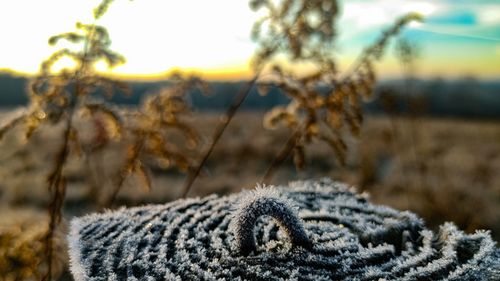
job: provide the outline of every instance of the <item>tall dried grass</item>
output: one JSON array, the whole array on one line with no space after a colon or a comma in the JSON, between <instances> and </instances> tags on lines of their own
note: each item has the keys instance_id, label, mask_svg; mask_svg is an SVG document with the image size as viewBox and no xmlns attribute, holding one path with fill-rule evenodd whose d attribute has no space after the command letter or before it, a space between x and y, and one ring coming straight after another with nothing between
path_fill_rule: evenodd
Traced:
<instances>
[{"instance_id":1,"label":"tall dried grass","mask_svg":"<svg viewBox=\"0 0 500 281\"><path fill-rule=\"evenodd\" d=\"M183 96L193 87L206 88L206 84L197 77L185 77L177 73L171 77L172 84L144 101L140 109L132 113L117 109L109 104L96 98L97 91L102 90L109 99L117 89L126 94L131 91L126 83L106 77L98 73L95 68L96 63L104 61L111 68L124 62L126 58L110 49L111 41L107 29L95 23L105 14L112 1L104 0L94 10L94 22L90 24L76 23L76 30L54 36L49 39L49 44L55 45L62 40L75 45L76 51L65 47L55 52L41 64L39 73L31 82L29 86L30 105L26 110L5 124L0 129L0 138L18 125L24 125L26 141L43 125L52 125L63 124L61 143L54 156L53 165L46 178L50 199L48 208L50 220L43 240L46 270L43 276L43 280L52 280L54 276L54 262L58 241L56 235L63 218L62 211L67 190L67 178L65 172L70 156L80 157L83 152L87 160L105 146L126 136L129 143L125 145L125 161L114 177L112 191L108 198L103 200L102 206L111 206L126 179L132 174L136 175L149 189L151 185L150 173L143 161L144 157L160 163L164 166L175 166L187 171L191 165L188 155L183 148L176 147L165 136L165 131L173 129L181 132L190 150L197 145L198 137L193 128L182 119L189 112L189 108ZM86 119L94 124L95 135L90 147L83 147L77 126L75 122L77 118ZM53 67L63 58L70 58L77 66L56 71ZM94 184L93 197L98 198L98 184Z\"/></svg>"},{"instance_id":2,"label":"tall dried grass","mask_svg":"<svg viewBox=\"0 0 500 281\"><path fill-rule=\"evenodd\" d=\"M283 1L281 6L275 6L272 1L253 1L255 9L263 8L267 10L267 16L257 23L254 34L261 46L255 61L257 67L266 64L271 65L271 81L260 84L263 88L277 87L292 100L287 106L274 108L265 118L266 127L273 129L279 124L286 126L292 133L266 172L264 181L270 180L275 169L291 154L298 169L304 168L306 146L317 140L328 144L341 164L345 164L347 148L343 127L348 126L348 133L355 136L359 135L363 117L361 101L370 97L373 91L376 81L374 62L380 59L391 38L397 35L404 26L413 20L422 20L419 14L409 14L397 20L392 27L384 31L378 39L364 50L350 68L344 73L339 73L332 50L336 39L336 19L338 12L338 4L334 1ZM300 64L312 69L306 74L293 72ZM267 24L267 34L262 34L262 24ZM279 58L283 56L288 58L286 66ZM291 69L288 64L296 65Z\"/></svg>"}]
</instances>

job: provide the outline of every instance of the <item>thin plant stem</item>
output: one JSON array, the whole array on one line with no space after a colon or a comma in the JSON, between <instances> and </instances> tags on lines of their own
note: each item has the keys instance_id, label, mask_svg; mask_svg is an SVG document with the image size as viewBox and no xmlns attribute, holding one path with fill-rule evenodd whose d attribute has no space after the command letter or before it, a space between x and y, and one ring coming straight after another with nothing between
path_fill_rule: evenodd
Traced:
<instances>
[{"instance_id":1,"label":"thin plant stem","mask_svg":"<svg viewBox=\"0 0 500 281\"><path fill-rule=\"evenodd\" d=\"M65 126L63 138L63 143L57 156L55 166L53 172L50 173L48 179L48 187L49 191L53 191L53 195L49 207L49 212L50 220L45 243L47 260L47 273L42 280L47 281L52 280L52 267L54 252L54 237L56 229L61 222L62 214L62 209L66 193L66 180L63 174L63 169L66 164L70 150L70 141L73 128L73 120L75 109L81 94L82 93L81 76L86 71L89 51L89 42L92 38L95 28L93 28L89 35L88 40L85 39L83 53L83 63L75 73L73 78L75 82L73 98L71 96L68 111L68 115Z\"/></svg>"},{"instance_id":2,"label":"thin plant stem","mask_svg":"<svg viewBox=\"0 0 500 281\"><path fill-rule=\"evenodd\" d=\"M249 94L260 75L261 71L262 70L258 70L252 79L248 82L246 86L239 91L239 92L234 98L232 102L224 115L221 119L214 131L211 141L210 145L203 155L201 159L198 163L194 168L189 170L188 175L183 187L181 197L185 198L191 189L192 186L212 152L215 146L238 110Z\"/></svg>"},{"instance_id":3,"label":"thin plant stem","mask_svg":"<svg viewBox=\"0 0 500 281\"><path fill-rule=\"evenodd\" d=\"M117 177L117 181L113 190L110 196L106 202L102 204L101 209L104 207L111 207L115 201L118 194L125 182L125 181L130 174L130 167L136 162L140 155L144 147L145 141L145 137L140 137L136 142L133 149L133 154L129 158L124 168Z\"/></svg>"},{"instance_id":4,"label":"thin plant stem","mask_svg":"<svg viewBox=\"0 0 500 281\"><path fill-rule=\"evenodd\" d=\"M52 265L54 250L54 236L57 228L61 220L62 214L62 208L66 191L66 181L63 175L63 170L68 158L70 148L69 143L73 126L73 118L76 105L74 98L70 104L70 105L63 135L63 143L60 150L57 155L54 171L49 175L48 182L48 188L53 194L49 207L49 214L50 220L45 243L46 247L47 265L47 273L42 280L50 281L52 278ZM78 94L79 90L80 92L78 83L76 83L75 90Z\"/></svg>"},{"instance_id":5,"label":"thin plant stem","mask_svg":"<svg viewBox=\"0 0 500 281\"><path fill-rule=\"evenodd\" d=\"M273 177L275 172L289 156L296 145L298 138L299 140L301 130L298 127L289 137L271 163L267 169L261 181L265 184L270 182Z\"/></svg>"}]
</instances>

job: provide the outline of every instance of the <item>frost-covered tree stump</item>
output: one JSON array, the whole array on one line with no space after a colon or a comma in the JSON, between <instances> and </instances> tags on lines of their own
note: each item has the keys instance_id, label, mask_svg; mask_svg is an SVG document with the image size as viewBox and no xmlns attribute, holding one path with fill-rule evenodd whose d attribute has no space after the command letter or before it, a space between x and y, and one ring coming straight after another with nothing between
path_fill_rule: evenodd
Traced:
<instances>
[{"instance_id":1,"label":"frost-covered tree stump","mask_svg":"<svg viewBox=\"0 0 500 281\"><path fill-rule=\"evenodd\" d=\"M288 187L264 188L223 197L214 196L176 201L165 205L146 206L87 216L73 220L69 237L71 268L75 280L315 280L500 280L500 251L488 233L481 231L468 235L459 230L451 223L444 224L436 234L426 229L421 219L409 212L400 212L387 207L372 205L362 196L357 194L346 185L324 179L319 181L293 182Z\"/></svg>"}]
</instances>

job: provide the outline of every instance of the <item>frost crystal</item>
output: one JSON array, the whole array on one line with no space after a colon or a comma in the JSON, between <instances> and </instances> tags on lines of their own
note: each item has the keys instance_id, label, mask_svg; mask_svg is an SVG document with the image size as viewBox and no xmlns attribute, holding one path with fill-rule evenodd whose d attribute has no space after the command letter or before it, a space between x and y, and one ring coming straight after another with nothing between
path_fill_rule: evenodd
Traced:
<instances>
[{"instance_id":1,"label":"frost crystal","mask_svg":"<svg viewBox=\"0 0 500 281\"><path fill-rule=\"evenodd\" d=\"M230 229L235 236L237 249L241 254L246 255L257 250L255 239L254 229L258 219L262 216L269 216L275 219L278 224L284 229L294 245L306 247L310 247L311 244L301 221L296 211L288 201L289 200L280 199L277 192L272 188L263 188L258 186L256 190L252 192L247 192L248 194L241 199L237 208L234 212L231 221Z\"/></svg>"},{"instance_id":2,"label":"frost crystal","mask_svg":"<svg viewBox=\"0 0 500 281\"><path fill-rule=\"evenodd\" d=\"M400 212L384 206L376 206L344 184L323 179L318 181L293 182L288 187L264 188L223 197L213 196L177 201L164 205L145 206L86 216L72 220L69 238L71 270L76 280L294 280L500 280L500 251L488 232L479 231L469 236L450 223L443 224L438 234L426 229L421 219L409 212Z\"/></svg>"}]
</instances>

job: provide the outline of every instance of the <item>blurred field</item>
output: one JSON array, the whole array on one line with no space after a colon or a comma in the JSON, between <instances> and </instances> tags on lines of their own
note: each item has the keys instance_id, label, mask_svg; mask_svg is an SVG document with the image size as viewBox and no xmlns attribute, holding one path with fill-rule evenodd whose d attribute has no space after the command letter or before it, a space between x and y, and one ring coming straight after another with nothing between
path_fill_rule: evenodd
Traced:
<instances>
[{"instance_id":1,"label":"blurred field","mask_svg":"<svg viewBox=\"0 0 500 281\"><path fill-rule=\"evenodd\" d=\"M329 148L322 144L312 145L307 152L307 168L297 173L290 160L276 172L273 183L282 184L298 179L329 177L358 186L360 190L369 192L375 202L413 211L423 217L429 225L436 226L445 221L454 221L460 228L470 231L479 228L491 229L496 241L500 239L500 121L470 121L420 118L416 119L367 116L360 138L348 140L350 148L348 163L344 168L339 166ZM193 187L190 196L204 195L214 192L224 194L255 186L259 182L267 167L287 137L287 130L268 131L262 127L262 113L240 112L227 130L208 161L208 165ZM45 185L45 176L52 164L52 160L59 141L60 127L40 129L27 144L23 140L22 133L15 131L8 134L0 145L0 197L2 209L13 216L28 217L26 213L43 214L49 201ZM65 210L66 218L96 210L98 200L110 192L109 178L123 159L120 143L116 143L88 159L73 157L67 170L69 185ZM149 192L133 177L129 179L118 197L118 205L133 205L149 203L161 203L176 199L180 194L185 175L173 170L162 170L154 169L154 188ZM205 145L218 117L216 113L201 113L194 116L193 120L204 137ZM0 220L0 227L5 230L11 224L20 222L3 216ZM81 132L89 129L82 123ZM89 166L82 165L88 161Z\"/></svg>"},{"instance_id":2,"label":"blurred field","mask_svg":"<svg viewBox=\"0 0 500 281\"><path fill-rule=\"evenodd\" d=\"M314 144L307 149L307 169L297 172L289 159L276 173L273 184L285 184L291 180L325 177L347 182L370 194L374 202L391 206L401 210L411 210L423 217L428 225L434 227L446 221L453 221L461 228L470 232L476 229L490 229L495 239L500 242L500 121L474 121L418 118L396 118L367 116L360 138L348 140L349 154L346 166L340 167L329 147L323 144ZM42 127L26 144L21 129L10 132L0 144L0 263L0 269L4 273L15 269L16 274L5 276L2 280L36 277L37 272L43 272L43 244L36 241L43 241L48 220L47 207L49 200L45 178L53 164L54 156L60 143L61 127ZM289 135L285 129L269 131L262 127L262 112L240 112L228 128L189 195L200 196L212 193L226 194L255 186L261 179L267 167ZM67 262L64 239L68 221L73 216L96 211L112 190L111 179L124 159L123 144L114 143L85 159L74 153L66 170L69 182L64 209L65 220L59 230L56 247L61 248L55 270L63 273L61 280L70 280L69 273L64 269ZM129 177L117 199L117 206L167 202L180 197L185 175L173 169L164 170L159 168L153 169L153 189L148 191L137 178ZM207 144L219 115L214 113L198 113L192 119L203 136L202 143ZM81 147L86 150L93 137L89 124L77 123L82 141ZM9 112L3 112L0 116L2 121Z\"/></svg>"},{"instance_id":3,"label":"blurred field","mask_svg":"<svg viewBox=\"0 0 500 281\"><path fill-rule=\"evenodd\" d=\"M340 167L328 147L322 144L312 145L307 152L307 168L297 173L290 160L278 171L274 179L274 183L285 183L292 180L327 176L356 185L363 191L368 191L376 202L390 205L400 209L407 209L417 212L433 225L451 219L464 229L487 228L492 229L498 239L500 232L500 150L500 123L496 122L425 119L410 120L368 116L360 138L349 140L350 150L347 167ZM260 180L267 166L286 139L287 130L267 131L262 126L262 115L258 113L243 112L238 115L217 146L203 174L197 181L190 195L203 195L215 192L221 194L252 187ZM47 194L44 188L44 174L51 166L51 160L58 143L57 128L39 131L26 146L17 133L9 134L4 142L0 144L0 158L1 198L3 206L42 208L46 205ZM162 171L158 168L155 172L154 189L149 192L135 186L138 182L131 178L118 199L123 204L139 204L151 202L164 202L175 199L179 194L185 176L173 170ZM81 214L92 208L93 202L87 202L85 197L89 192L88 187L87 170L82 167L85 159L74 158L68 170L70 182L67 206L67 214ZM99 173L101 186L105 193L106 173L114 170L123 158L117 145L104 150L104 155L95 155L91 167L94 178ZM203 136L209 136L218 115L205 113L194 121Z\"/></svg>"}]
</instances>

